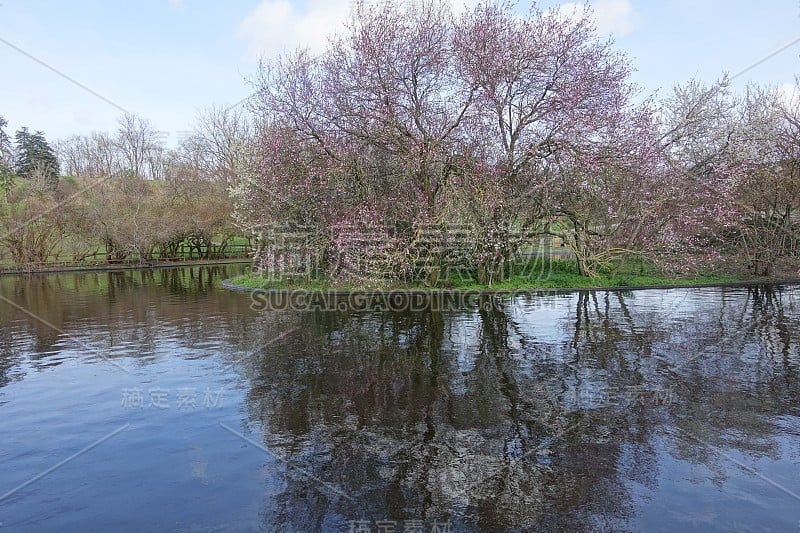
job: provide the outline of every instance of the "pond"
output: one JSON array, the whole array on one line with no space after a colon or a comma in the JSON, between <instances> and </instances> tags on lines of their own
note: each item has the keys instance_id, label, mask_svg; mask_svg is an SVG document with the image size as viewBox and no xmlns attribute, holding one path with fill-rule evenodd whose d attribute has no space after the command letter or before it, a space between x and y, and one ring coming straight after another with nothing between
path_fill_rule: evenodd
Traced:
<instances>
[{"instance_id":1,"label":"pond","mask_svg":"<svg viewBox=\"0 0 800 533\"><path fill-rule=\"evenodd\" d=\"M583 291L496 298L446 309L253 310L250 295L222 290L219 282L243 271L242 265L130 272L58 274L0 279L0 530L344 531L709 530L799 530L800 502L800 288L788 285L629 291Z\"/></svg>"}]
</instances>

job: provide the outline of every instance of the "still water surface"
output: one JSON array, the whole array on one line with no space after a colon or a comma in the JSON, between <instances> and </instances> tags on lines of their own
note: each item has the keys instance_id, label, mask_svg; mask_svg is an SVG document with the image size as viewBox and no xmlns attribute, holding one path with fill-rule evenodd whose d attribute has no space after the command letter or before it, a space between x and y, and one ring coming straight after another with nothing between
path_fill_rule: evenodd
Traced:
<instances>
[{"instance_id":1,"label":"still water surface","mask_svg":"<svg viewBox=\"0 0 800 533\"><path fill-rule=\"evenodd\" d=\"M220 290L219 282L244 270L239 265L136 272L66 274L0 278L0 529L11 531L164 530L187 531L378 531L381 524L402 531L606 530L797 531L800 521L800 287L788 286L565 293L503 299L498 306L445 311L252 311L249 295Z\"/></svg>"}]
</instances>

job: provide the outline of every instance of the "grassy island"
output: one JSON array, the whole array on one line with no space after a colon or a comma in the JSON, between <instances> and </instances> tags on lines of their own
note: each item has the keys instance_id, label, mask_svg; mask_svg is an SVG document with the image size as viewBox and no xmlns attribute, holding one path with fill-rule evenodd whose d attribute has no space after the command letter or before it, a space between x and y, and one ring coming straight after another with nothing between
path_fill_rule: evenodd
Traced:
<instances>
[{"instance_id":1,"label":"grassy island","mask_svg":"<svg viewBox=\"0 0 800 533\"><path fill-rule=\"evenodd\" d=\"M502 280L489 283L479 283L475 273L459 273L435 284L411 283L389 280L383 282L369 281L350 281L332 280L323 276L295 278L261 275L253 272L231 279L230 283L239 288L270 290L299 290L318 291L339 290L343 291L378 290L490 290L505 291L547 289L569 289L611 287L626 287L630 288L662 286L711 285L755 281L762 279L734 274L717 272L691 275L669 275L659 271L656 267L645 262L636 262L616 271L602 272L593 277L581 276L574 261L563 259L538 258L533 268L529 263L521 262L513 264L511 275Z\"/></svg>"}]
</instances>

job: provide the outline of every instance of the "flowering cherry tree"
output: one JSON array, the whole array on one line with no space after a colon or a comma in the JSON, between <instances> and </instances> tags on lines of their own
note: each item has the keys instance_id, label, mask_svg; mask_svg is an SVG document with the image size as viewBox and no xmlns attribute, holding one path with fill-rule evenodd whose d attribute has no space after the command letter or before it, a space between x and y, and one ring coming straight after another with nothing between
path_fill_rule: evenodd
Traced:
<instances>
[{"instance_id":1,"label":"flowering cherry tree","mask_svg":"<svg viewBox=\"0 0 800 533\"><path fill-rule=\"evenodd\" d=\"M679 190L669 184L652 111L648 105L618 108L613 127L599 129L586 135L564 140L553 157L548 160L546 172L548 186L544 203L547 207L550 222L549 231L560 238L574 253L580 274L593 277L601 268L611 268L630 256L652 254L660 226L670 217L668 206L677 200Z\"/></svg>"},{"instance_id":2,"label":"flowering cherry tree","mask_svg":"<svg viewBox=\"0 0 800 533\"><path fill-rule=\"evenodd\" d=\"M249 170L234 190L240 224L262 237L261 263L290 271L311 261L335 279L441 281L450 267L467 267L487 283L503 278L522 247L535 247L538 238L558 236L573 252L580 272L589 277L636 254L667 262L677 254L689 254L694 265L700 258L760 249L750 260L761 270L763 250L786 250L791 239L775 243L768 236L791 230L796 202L781 185L795 171L779 150L791 150L797 112L776 107L767 90L736 98L725 79L711 86L689 81L658 108L649 100L640 103L627 58L598 36L589 9L569 13L532 7L524 17L509 3L489 2L456 15L445 0L373 3L357 0L344 35L332 38L320 57L301 50L260 65L253 107L258 131ZM296 257L289 257L269 228L277 225L305 235Z\"/></svg>"},{"instance_id":3,"label":"flowering cherry tree","mask_svg":"<svg viewBox=\"0 0 800 533\"><path fill-rule=\"evenodd\" d=\"M797 243L796 211L800 204L800 186L797 174L796 128L797 104L783 101L776 90L752 85L742 94L735 94L724 79L715 84L705 85L692 81L676 88L675 93L663 106L662 139L665 153L671 165L670 174L672 183L679 183L683 192L680 204L675 206L670 221L659 234L663 243L679 257L684 270L722 262L728 263L728 268L746 267L756 275L769 275L782 257L795 254Z\"/></svg>"},{"instance_id":4,"label":"flowering cherry tree","mask_svg":"<svg viewBox=\"0 0 800 533\"><path fill-rule=\"evenodd\" d=\"M607 42L597 38L591 12L577 11L571 15L558 11L532 9L528 17L520 18L504 4L487 4L462 19L458 45L464 69L472 83L480 88L472 135L483 163L493 166L493 172L482 171L477 189L495 194L478 194L473 200L483 214L478 225L498 252L489 256L492 271L509 259L524 240L514 239L511 234L552 234L560 237L575 254L580 273L593 276L598 267L639 249L655 215L652 181L659 176L659 151L650 105L634 107L631 100L637 90L631 83L629 62Z\"/></svg>"}]
</instances>

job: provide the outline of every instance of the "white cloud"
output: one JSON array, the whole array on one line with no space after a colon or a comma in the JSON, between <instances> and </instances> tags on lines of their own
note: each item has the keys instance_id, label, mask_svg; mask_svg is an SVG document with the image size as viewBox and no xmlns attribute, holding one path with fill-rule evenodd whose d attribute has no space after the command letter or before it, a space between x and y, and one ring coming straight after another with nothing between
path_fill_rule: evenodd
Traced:
<instances>
[{"instance_id":1,"label":"white cloud","mask_svg":"<svg viewBox=\"0 0 800 533\"><path fill-rule=\"evenodd\" d=\"M628 34L634 31L636 26L636 16L630 0L591 0L590 3L595 19L597 32L602 35L607 35L611 34L620 35ZM571 2L560 5L559 9L562 13L582 15L585 10L584 4L579 4Z\"/></svg>"},{"instance_id":2,"label":"white cloud","mask_svg":"<svg viewBox=\"0 0 800 533\"><path fill-rule=\"evenodd\" d=\"M342 30L350 12L351 0L308 0L306 9L301 11L290 0L263 0L255 9L242 20L236 31L236 35L247 42L249 52L254 57L273 57L283 52L292 50L298 47L306 47L317 54L325 49L329 36Z\"/></svg>"},{"instance_id":3,"label":"white cloud","mask_svg":"<svg viewBox=\"0 0 800 533\"><path fill-rule=\"evenodd\" d=\"M325 48L331 35L342 32L351 12L352 0L308 0L306 9L298 9L298 0L262 0L260 4L241 21L236 31L236 36L247 43L249 52L252 57L273 57L285 51L291 51L299 47L305 47L316 53L321 53ZM454 13L460 14L477 6L483 0L451 0Z\"/></svg>"}]
</instances>

